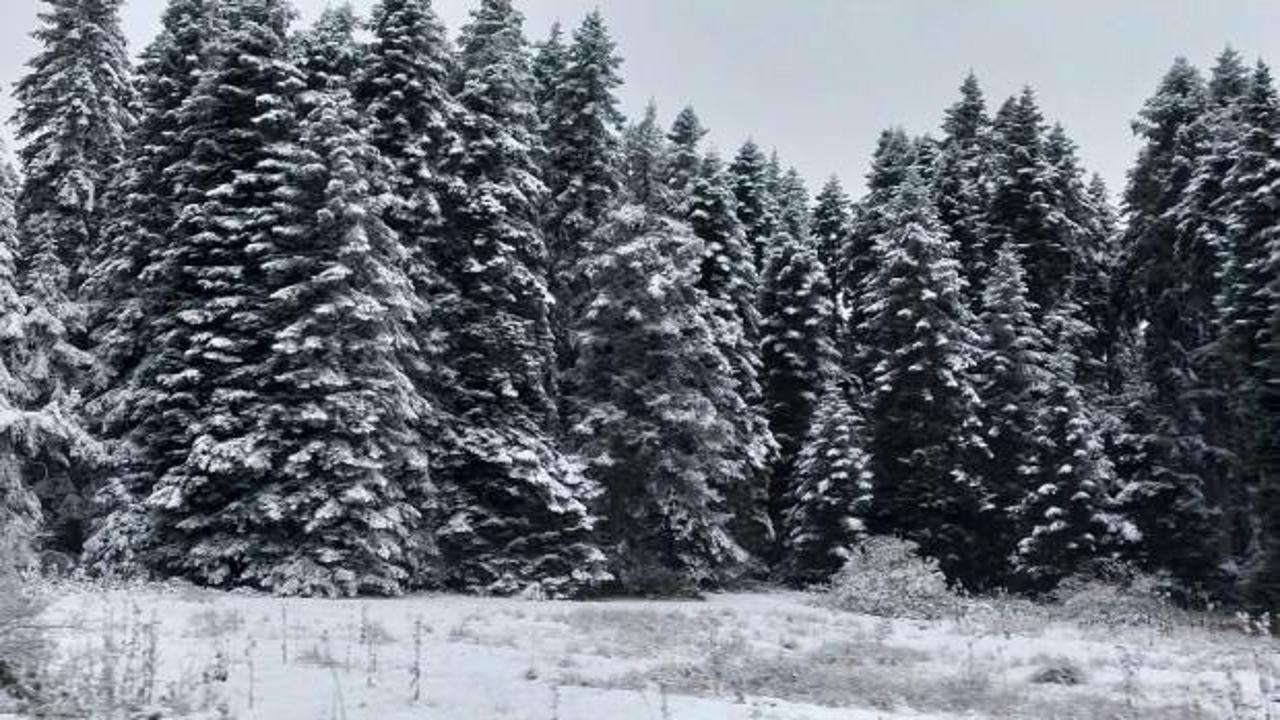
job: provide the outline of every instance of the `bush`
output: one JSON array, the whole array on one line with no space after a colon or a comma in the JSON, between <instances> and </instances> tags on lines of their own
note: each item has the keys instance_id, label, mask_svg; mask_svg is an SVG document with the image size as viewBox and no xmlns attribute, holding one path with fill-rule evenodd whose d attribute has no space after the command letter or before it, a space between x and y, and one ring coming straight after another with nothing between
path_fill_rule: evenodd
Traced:
<instances>
[{"instance_id":1,"label":"bush","mask_svg":"<svg viewBox=\"0 0 1280 720\"><path fill-rule=\"evenodd\" d=\"M13 561L24 551L13 538L0 538L0 696L8 695L22 701L35 700L33 677L48 659L49 647L37 619L45 605L14 566L22 563Z\"/></svg>"},{"instance_id":2,"label":"bush","mask_svg":"<svg viewBox=\"0 0 1280 720\"><path fill-rule=\"evenodd\" d=\"M1101 627L1111 630L1124 627L1150 627L1169 630L1176 621L1177 610L1169 599L1167 583L1149 575L1132 574L1120 577L1103 579L1084 577L1065 580L1055 592L1061 603L1059 610L1061 618L1086 627Z\"/></svg>"},{"instance_id":3,"label":"bush","mask_svg":"<svg viewBox=\"0 0 1280 720\"><path fill-rule=\"evenodd\" d=\"M914 543L892 537L871 537L864 542L859 552L834 577L826 594L827 602L837 609L888 618L937 619L954 615L963 608L962 599L950 589L936 561L922 557Z\"/></svg>"}]
</instances>

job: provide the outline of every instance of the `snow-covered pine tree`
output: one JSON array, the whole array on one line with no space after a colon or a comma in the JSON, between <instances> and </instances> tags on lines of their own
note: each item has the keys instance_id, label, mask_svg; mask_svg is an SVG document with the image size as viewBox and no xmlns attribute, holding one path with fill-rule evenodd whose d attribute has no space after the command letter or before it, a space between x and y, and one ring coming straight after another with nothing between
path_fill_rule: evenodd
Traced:
<instances>
[{"instance_id":1,"label":"snow-covered pine tree","mask_svg":"<svg viewBox=\"0 0 1280 720\"><path fill-rule=\"evenodd\" d=\"M751 411L735 394L732 365L719 348L711 302L697 284L706 249L685 225L631 204L615 212L593 244L598 251L582 261L590 292L576 329L580 349L572 382L579 391L573 435L590 477L604 488L602 529L620 586L632 592L694 592L738 571L748 556L726 529L729 517L720 488L740 473L739 447L735 444L734 416Z\"/></svg>"},{"instance_id":2,"label":"snow-covered pine tree","mask_svg":"<svg viewBox=\"0 0 1280 720\"><path fill-rule=\"evenodd\" d=\"M289 230L277 224L285 171L296 161L294 97L304 84L289 54L288 25L292 10L284 0L238 0L219 7L223 25L197 84L178 112L179 140L190 150L171 171L178 192L176 222L154 267L143 273L165 283L156 320L156 342L147 361L157 368L144 376L139 392L142 421L131 430L132 439L155 463L156 474L147 500L153 527L147 562L153 570L219 586L260 583L276 549L268 541L281 508L259 502L276 471L271 454L276 430L266 425L272 334L263 254Z\"/></svg>"},{"instance_id":3,"label":"snow-covered pine tree","mask_svg":"<svg viewBox=\"0 0 1280 720\"><path fill-rule=\"evenodd\" d=\"M872 501L872 480L865 448L865 423L859 411L861 403L850 398L851 391L833 370L828 375L807 436L797 458L791 497L784 522L785 532L784 574L792 583L809 584L824 582L855 556L857 545L867 532L865 518Z\"/></svg>"},{"instance_id":4,"label":"snow-covered pine tree","mask_svg":"<svg viewBox=\"0 0 1280 720\"><path fill-rule=\"evenodd\" d=\"M695 236L704 243L705 255L701 263L698 286L706 295L717 327L716 341L730 368L735 392L726 395L732 407L742 403L746 410L727 419L733 424L734 472L722 478L721 490L732 516L730 528L735 539L759 559L768 559L773 551L776 534L768 514L768 473L777 449L762 404L760 339L761 321L758 305L760 283L755 270L753 254L737 217L731 179L716 156L706 156L687 200L689 224Z\"/></svg>"},{"instance_id":5,"label":"snow-covered pine tree","mask_svg":"<svg viewBox=\"0 0 1280 720\"><path fill-rule=\"evenodd\" d=\"M443 339L450 329L440 326L432 316L432 305L448 302L456 293L443 282L432 261L444 222L436 195L448 180L440 176L440 164L453 145L452 132L455 110L448 85L453 63L452 51L444 28L428 0L381 0L374 8L367 28L373 37L364 52L363 68L356 80L356 100L369 119L368 130L374 146L393 166L392 190L396 197L385 220L410 252L406 267L418 297L427 300L423 317L418 319L418 353L406 353L400 361L420 392L428 398L453 382L441 357ZM428 437L434 438L444 423L433 414L423 419Z\"/></svg>"},{"instance_id":6,"label":"snow-covered pine tree","mask_svg":"<svg viewBox=\"0 0 1280 720\"><path fill-rule=\"evenodd\" d=\"M434 477L445 493L448 514L438 534L451 585L471 591L501 594L528 593L559 598L587 593L608 580L603 555L591 540L594 520L588 508L598 492L556 445L555 361L548 306L546 246L537 223L537 208L545 190L536 173L537 128L529 47L523 32L523 18L509 0L483 0L461 32L454 95L460 108L456 129L459 144L443 166L452 181L440 197L448 228L438 256L439 269L457 292L457 301L439 309L453 329L447 353L456 379L442 394L451 423L438 456L433 459ZM650 131L661 137L655 121ZM645 190L656 195L654 183Z\"/></svg>"},{"instance_id":7,"label":"snow-covered pine tree","mask_svg":"<svg viewBox=\"0 0 1280 720\"><path fill-rule=\"evenodd\" d=\"M811 232L822 264L826 271L831 304L833 309L833 337L835 333L834 326L838 321L841 305L840 281L842 274L840 269L842 260L846 255L852 229L853 217L853 206L838 177L832 175L815 198L815 204L810 220Z\"/></svg>"},{"instance_id":8,"label":"snow-covered pine tree","mask_svg":"<svg viewBox=\"0 0 1280 720\"><path fill-rule=\"evenodd\" d=\"M876 246L877 238L890 230L890 209L900 185L912 168L915 158L912 141L900 127L881 132L867 179L867 194L860 200L849 242L841 266L840 292L848 318L842 351L855 375L868 387L869 377L879 358L882 348L860 335L871 312L871 306L875 301L871 285L878 269L881 257Z\"/></svg>"},{"instance_id":9,"label":"snow-covered pine tree","mask_svg":"<svg viewBox=\"0 0 1280 720\"><path fill-rule=\"evenodd\" d=\"M297 99L297 111L302 118L309 116L314 108L312 101L321 102L325 93L340 92L352 93L363 62L363 48L354 36L362 22L349 4L326 7L311 28L300 34L294 43L298 66L303 74L306 90Z\"/></svg>"},{"instance_id":10,"label":"snow-covered pine tree","mask_svg":"<svg viewBox=\"0 0 1280 720\"><path fill-rule=\"evenodd\" d=\"M859 336L884 354L869 370L869 451L874 479L873 532L898 534L920 544L922 552L937 559L950 580L968 584L976 578L982 562L980 513L986 493L977 465L986 452L979 415L980 401L972 375L979 353L977 323L966 303L954 247L938 225L928 189L917 172L909 168L881 217L887 229L876 239L877 271L868 286L866 315Z\"/></svg>"},{"instance_id":11,"label":"snow-covered pine tree","mask_svg":"<svg viewBox=\"0 0 1280 720\"><path fill-rule=\"evenodd\" d=\"M260 235L252 254L261 261L267 293L264 310L272 337L263 372L262 445L273 469L242 502L255 508L241 522L252 540L250 565L240 571L240 580L286 595L349 596L359 594L394 595L423 582L431 550L422 528L424 508L432 506L426 455L417 422L428 406L399 366L399 355L416 350L414 323L421 303L402 268L409 252L381 219L392 199L387 183L392 174L367 138L349 89L314 77L303 104L312 109L301 123L300 146L277 191L273 227ZM352 27L329 16L311 33L311 40L342 45L342 36L353 43ZM310 72L335 78L344 64L339 54L325 62L311 55Z\"/></svg>"},{"instance_id":12,"label":"snow-covered pine tree","mask_svg":"<svg viewBox=\"0 0 1280 720\"><path fill-rule=\"evenodd\" d=\"M824 375L833 372L837 357L830 333L832 311L825 271L811 242L784 232L772 238L760 304L763 330L762 347L764 406L770 429L780 449L770 475L769 498L770 517L776 528L782 528L794 490L794 474L799 452L808 437L815 409L826 382Z\"/></svg>"},{"instance_id":13,"label":"snow-covered pine tree","mask_svg":"<svg viewBox=\"0 0 1280 720\"><path fill-rule=\"evenodd\" d=\"M34 544L49 519L70 522L84 514L57 502L43 501L33 489L48 481L48 463L78 458L95 459L98 447L83 429L76 414L63 397L44 393L43 370L51 354L57 354L55 345L64 341L50 313L41 305L41 297L21 294L15 271L15 259L19 235L16 206L20 183L6 156L0 159L0 452L0 544L6 549L24 551ZM19 563L22 557L3 557L0 562ZM75 502L75 496L63 496L61 503ZM52 527L54 533L66 528ZM47 515L42 504L49 506Z\"/></svg>"},{"instance_id":14,"label":"snow-covered pine tree","mask_svg":"<svg viewBox=\"0 0 1280 720\"><path fill-rule=\"evenodd\" d=\"M545 131L545 125L556 94L559 83L567 63L567 48L563 40L563 31L560 22L556 21L552 26L545 40L536 44L536 50L531 69L535 84L534 95L541 128Z\"/></svg>"},{"instance_id":15,"label":"snow-covered pine tree","mask_svg":"<svg viewBox=\"0 0 1280 720\"><path fill-rule=\"evenodd\" d=\"M987 219L992 169L991 122L987 114L985 101L977 77L971 72L962 83L960 99L946 111L934 177L934 188L939 220L955 244L974 312L979 312L985 282L995 258L987 227Z\"/></svg>"},{"instance_id":16,"label":"snow-covered pine tree","mask_svg":"<svg viewBox=\"0 0 1280 720\"><path fill-rule=\"evenodd\" d=\"M1071 221L1055 200L1055 171L1046 149L1046 131L1034 92L1027 86L1018 96L1011 98L1001 107L994 124L997 152L994 159L992 196L987 222L994 245L1013 243L1022 253L1030 299L1037 309L1037 321L1053 311L1070 290L1073 266Z\"/></svg>"},{"instance_id":17,"label":"snow-covered pine tree","mask_svg":"<svg viewBox=\"0 0 1280 720\"><path fill-rule=\"evenodd\" d=\"M624 119L615 92L622 82L619 71L622 62L598 9L587 16L574 34L545 112L543 142L547 154L542 176L552 198L542 223L550 257L550 288L555 301L552 314L552 325L557 337L557 356L562 372L573 366L576 357L570 329L580 312L585 280L577 275L580 260L588 253L592 236L617 203L622 186L620 133ZM571 385L562 390L567 397L575 393Z\"/></svg>"},{"instance_id":18,"label":"snow-covered pine tree","mask_svg":"<svg viewBox=\"0 0 1280 720\"><path fill-rule=\"evenodd\" d=\"M1280 267L1280 240L1275 236L1280 217L1276 188L1280 180L1280 102L1269 67L1259 62L1251 75L1247 92L1240 101L1240 122L1233 163L1224 183L1227 199L1227 248L1219 307L1222 329L1221 352L1227 370L1225 388L1243 425L1236 448L1241 458L1241 474L1257 494L1256 522L1260 531L1262 563L1248 585L1250 600L1260 605L1280 599L1280 476L1280 392L1275 383L1280 374Z\"/></svg>"},{"instance_id":19,"label":"snow-covered pine tree","mask_svg":"<svg viewBox=\"0 0 1280 720\"><path fill-rule=\"evenodd\" d=\"M175 172L190 151L189 138L182 134L182 106L195 88L221 18L208 0L170 0L162 18L160 33L142 54L137 71L137 120L127 140L128 154L117 171L117 182L109 195L111 205L107 236L83 289L91 308L91 348L106 374L102 390L87 404L97 432L108 441L110 466L104 469L107 478L98 494L101 522L86 547L90 561L110 564L115 572L125 572L149 533L144 501L157 475L157 459L129 443L130 432L147 414L144 376L156 371L159 320L170 300L171 278L162 259L177 217Z\"/></svg>"},{"instance_id":20,"label":"snow-covered pine tree","mask_svg":"<svg viewBox=\"0 0 1280 720\"><path fill-rule=\"evenodd\" d=\"M997 251L981 296L983 337L982 352L978 367L986 444L990 453L981 467L987 493L986 565L981 583L989 587L1007 582L1007 561L1015 549L1020 532L1018 506L1023 503L1028 487L1040 473L1041 454L1039 424L1053 379L1049 355L1054 349L1034 318L1019 251L1007 243Z\"/></svg>"},{"instance_id":21,"label":"snow-covered pine tree","mask_svg":"<svg viewBox=\"0 0 1280 720\"><path fill-rule=\"evenodd\" d=\"M782 176L776 198L778 210L778 232L788 234L794 238L807 241L810 234L810 198L805 182L797 169L792 167ZM768 266L768 257L764 263Z\"/></svg>"},{"instance_id":22,"label":"snow-covered pine tree","mask_svg":"<svg viewBox=\"0 0 1280 720\"><path fill-rule=\"evenodd\" d=\"M623 169L623 183L629 202L647 207L657 211L665 211L671 204L670 190L665 184L664 171L668 155L665 137L659 124L656 103L651 100L646 107L644 117L639 121L631 124L625 129L622 139Z\"/></svg>"},{"instance_id":23,"label":"snow-covered pine tree","mask_svg":"<svg viewBox=\"0 0 1280 720\"><path fill-rule=\"evenodd\" d=\"M703 156L700 146L708 131L702 125L692 106L686 106L676 117L667 135L667 140L669 151L663 174L664 180L673 201L673 211L678 215L687 212L688 203L695 184L701 175Z\"/></svg>"},{"instance_id":24,"label":"snow-covered pine tree","mask_svg":"<svg viewBox=\"0 0 1280 720\"><path fill-rule=\"evenodd\" d=\"M1192 398L1198 392L1181 300L1185 279L1176 251L1182 244L1175 210L1190 184L1199 152L1199 121L1205 109L1205 86L1199 72L1182 58L1177 60L1163 78L1154 96L1148 100L1133 127L1146 142L1130 175L1125 197L1127 219L1121 275L1113 286L1122 322L1143 337L1141 409L1131 414L1132 430L1142 462L1130 468L1119 496L1124 508L1144 536L1138 558L1149 567L1166 569L1190 588L1217 582L1221 554L1220 529L1217 513L1205 495L1205 480L1215 471L1215 450L1206 443L1204 419Z\"/></svg>"},{"instance_id":25,"label":"snow-covered pine tree","mask_svg":"<svg viewBox=\"0 0 1280 720\"><path fill-rule=\"evenodd\" d=\"M22 146L19 154L24 180L18 203L18 218L24 244L18 272L28 286L45 297L60 320L67 320L75 313L62 307L76 300L91 257L103 241L107 209L102 200L114 177L114 168L124 155L126 136L133 122L129 107L133 99L128 52L119 17L122 0L42 0L49 8L40 15L41 26L33 35L42 47L28 65L29 71L15 86L14 95L18 105L14 119Z\"/></svg>"},{"instance_id":26,"label":"snow-covered pine tree","mask_svg":"<svg viewBox=\"0 0 1280 720\"><path fill-rule=\"evenodd\" d=\"M729 168L733 183L733 189L737 205L738 218L743 227L747 243L752 250L757 274L763 275L767 242L772 239L778 228L778 210L776 198L771 187L769 160L754 141L748 140L739 150Z\"/></svg>"},{"instance_id":27,"label":"snow-covered pine tree","mask_svg":"<svg viewBox=\"0 0 1280 720\"><path fill-rule=\"evenodd\" d=\"M1061 580L1082 570L1087 562L1095 558L1106 541L1109 528L1107 488L1110 478L1110 466L1083 398L1073 377L1055 377L1046 398L1042 417L1038 469L1027 477L1025 496L1017 509L1022 532L1013 554L1015 585L1025 591L1037 594L1052 590Z\"/></svg>"},{"instance_id":28,"label":"snow-covered pine tree","mask_svg":"<svg viewBox=\"0 0 1280 720\"><path fill-rule=\"evenodd\" d=\"M99 381L99 368L87 351L90 315L80 289L92 262L106 242L107 190L114 184L116 167L125 154L125 138L133 122L129 107L133 97L126 41L120 27L120 0L47 0L34 36L40 47L13 91L17 107L13 120L21 146L19 153L23 180L17 198L18 243L14 260L21 293L28 297L30 330L40 338L24 378L32 392L49 398L69 419L83 415L81 393ZM96 471L81 458L68 457L49 446L50 455L41 459L47 470L33 487L42 502L54 545L61 550L78 554L85 537Z\"/></svg>"}]
</instances>

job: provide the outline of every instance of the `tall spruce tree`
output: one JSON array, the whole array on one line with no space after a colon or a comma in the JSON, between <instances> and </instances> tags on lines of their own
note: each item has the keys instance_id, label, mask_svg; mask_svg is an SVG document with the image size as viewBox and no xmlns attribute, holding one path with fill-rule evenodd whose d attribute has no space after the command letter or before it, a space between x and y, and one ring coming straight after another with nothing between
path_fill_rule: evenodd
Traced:
<instances>
[{"instance_id":1,"label":"tall spruce tree","mask_svg":"<svg viewBox=\"0 0 1280 720\"><path fill-rule=\"evenodd\" d=\"M781 527L794 494L795 468L799 453L808 436L814 413L825 384L825 374L832 373L836 353L830 336L831 310L825 272L811 242L783 233L773 238L760 303L763 329L762 346L764 405L770 428L780 449L770 477L769 500L770 517L775 527Z\"/></svg>"},{"instance_id":2,"label":"tall spruce tree","mask_svg":"<svg viewBox=\"0 0 1280 720\"><path fill-rule=\"evenodd\" d=\"M694 182L688 200L688 223L695 236L704 243L705 254L701 262L697 287L705 293L717 326L716 343L729 364L734 393L728 397L734 406L740 401L747 410L729 417L735 431L731 439L737 460L735 472L723 478L720 489L732 514L730 529L735 539L759 559L769 559L774 551L775 530L768 513L768 475L777 449L762 404L761 318L758 303L761 283L755 271L753 254L737 217L731 179L715 155L704 159L699 177Z\"/></svg>"},{"instance_id":3,"label":"tall spruce tree","mask_svg":"<svg viewBox=\"0 0 1280 720\"><path fill-rule=\"evenodd\" d=\"M770 175L770 166L768 158L754 141L748 140L739 150L729 168L732 177L738 217L743 227L747 242L752 249L757 275L763 275L767 246L779 227L777 201Z\"/></svg>"},{"instance_id":4,"label":"tall spruce tree","mask_svg":"<svg viewBox=\"0 0 1280 720\"><path fill-rule=\"evenodd\" d=\"M443 166L452 182L440 197L449 229L439 254L439 268L457 292L457 301L440 309L452 331L447 353L457 379L444 394L446 409L455 422L447 429L444 449L434 460L436 482L445 490L449 515L440 531L440 545L453 585L467 590L504 594L531 592L550 597L568 597L587 592L607 580L602 555L590 540L594 520L587 508L595 495L594 487L556 446L555 359L548 310L547 250L537 223L537 208L544 191L536 167L537 128L529 48L523 32L523 18L509 0L484 0L461 32L454 95L461 110L457 127L459 145Z\"/></svg>"},{"instance_id":5,"label":"tall spruce tree","mask_svg":"<svg viewBox=\"0 0 1280 720\"><path fill-rule=\"evenodd\" d=\"M588 15L573 35L552 95L545 106L543 143L547 151L543 182L548 186L550 201L544 216L543 227L550 257L550 288L555 301L552 316L553 331L557 334L557 355L562 372L576 363L571 327L582 310L581 299L586 290L585 279L578 275L579 261L588 254L593 235L615 206L622 187L620 134L624 118L618 107L616 92L622 81L618 72L622 62L599 10ZM570 403L575 390L570 385L562 389Z\"/></svg>"},{"instance_id":6,"label":"tall spruce tree","mask_svg":"<svg viewBox=\"0 0 1280 720\"><path fill-rule=\"evenodd\" d=\"M961 86L961 98L946 111L934 179L934 187L939 220L954 241L974 312L979 312L986 278L993 270L994 252L990 242L987 220L992 174L991 121L987 114L985 101L976 76L970 72Z\"/></svg>"},{"instance_id":7,"label":"tall spruce tree","mask_svg":"<svg viewBox=\"0 0 1280 720\"><path fill-rule=\"evenodd\" d=\"M937 559L950 580L970 585L980 579L982 526L979 518L987 492L976 469L986 450L978 410L980 401L972 375L978 354L976 323L965 300L955 249L938 224L928 189L918 172L908 169L882 216L886 231L876 238L877 270L868 286L868 306L860 337L884 353L869 371L869 451L874 479L873 532L893 532L919 543L923 553Z\"/></svg>"},{"instance_id":8,"label":"tall spruce tree","mask_svg":"<svg viewBox=\"0 0 1280 720\"><path fill-rule=\"evenodd\" d=\"M1202 588L1217 582L1221 551L1218 514L1205 494L1205 481L1215 470L1215 450L1207 444L1204 418L1193 399L1199 390L1191 355L1195 348L1185 322L1194 318L1184 314L1185 275L1177 250L1183 245L1175 211L1191 182L1199 151L1200 119L1205 111L1206 89L1200 73L1182 58L1177 60L1162 80L1155 95L1147 101L1134 124L1135 132L1146 142L1129 177L1125 198L1127 217L1123 264L1116 286L1119 305L1126 310L1122 320L1142 333L1143 407L1133 419L1135 440L1143 461L1130 470L1120 496L1126 510L1144 536L1139 556L1146 565L1167 570L1190 588Z\"/></svg>"},{"instance_id":9,"label":"tall spruce tree","mask_svg":"<svg viewBox=\"0 0 1280 720\"><path fill-rule=\"evenodd\" d=\"M100 382L99 366L87 351L90 314L80 288L106 239L108 189L114 185L116 166L125 155L125 139L134 120L130 111L133 94L126 42L120 27L120 0L47 0L34 36L40 47L13 91L17 106L13 120L21 146L19 154L23 180L16 201L19 245L15 248L16 276L36 315L43 342L31 347L42 355L23 380L71 419L83 416L82 397ZM47 470L35 485L58 549L78 554L85 538L96 471L85 460L54 451L42 460Z\"/></svg>"},{"instance_id":10,"label":"tall spruce tree","mask_svg":"<svg viewBox=\"0 0 1280 720\"><path fill-rule=\"evenodd\" d=\"M784 573L792 582L807 584L824 582L856 556L857 546L867 531L865 519L872 502L872 479L865 447L865 422L859 410L861 403L850 397L851 389L833 371L828 376L807 437L797 459L791 498L787 505Z\"/></svg>"},{"instance_id":11,"label":"tall spruce tree","mask_svg":"<svg viewBox=\"0 0 1280 720\"><path fill-rule=\"evenodd\" d=\"M702 125L692 106L686 106L676 117L666 137L669 148L669 155L663 171L664 181L673 198L673 208L677 214L686 209L694 186L701 174L703 157L700 146L708 131Z\"/></svg>"},{"instance_id":12,"label":"tall spruce tree","mask_svg":"<svg viewBox=\"0 0 1280 720\"><path fill-rule=\"evenodd\" d=\"M751 410L734 394L733 369L717 345L717 327L708 297L697 285L705 249L684 225L633 204L616 212L595 243L597 251L582 261L591 291L576 329L580 346L572 383L580 390L574 435L590 476L604 488L602 527L615 574L624 588L634 592L691 592L738 572L748 556L726 529L729 517L721 487L741 472L733 420Z\"/></svg>"},{"instance_id":13,"label":"tall spruce tree","mask_svg":"<svg viewBox=\"0 0 1280 720\"><path fill-rule=\"evenodd\" d=\"M142 54L137 71L137 120L127 140L128 156L118 168L118 183L109 193L112 206L105 241L83 290L90 307L92 350L105 371L104 387L87 405L97 432L110 442L108 477L98 492L102 521L87 545L91 561L112 563L118 572L133 564L150 531L144 501L160 471L159 458L130 441L148 437L131 433L148 417L149 388L158 369L161 316L168 306L173 277L163 259L177 216L179 186L175 180L194 139L183 132L183 107L196 86L205 63L211 61L212 39L217 37L222 16L208 0L171 0L163 15L160 33Z\"/></svg>"},{"instance_id":14,"label":"tall spruce tree","mask_svg":"<svg viewBox=\"0 0 1280 720\"><path fill-rule=\"evenodd\" d=\"M669 189L665 182L664 171L668 157L665 137L659 124L656 103L651 100L646 107L644 117L626 128L622 137L623 173L623 182L630 202L662 211L670 207Z\"/></svg>"},{"instance_id":15,"label":"tall spruce tree","mask_svg":"<svg viewBox=\"0 0 1280 720\"><path fill-rule=\"evenodd\" d=\"M833 324L837 321L840 308L841 259L845 256L852 232L853 216L853 206L839 179L834 175L829 178L815 199L815 205L809 222L820 261L825 269L833 314Z\"/></svg>"},{"instance_id":16,"label":"tall spruce tree","mask_svg":"<svg viewBox=\"0 0 1280 720\"><path fill-rule=\"evenodd\" d=\"M1047 337L1035 320L1018 248L1006 244L997 251L982 297L983 342L979 370L986 444L990 452L982 466L987 492L988 524L986 556L989 564L982 572L988 584L1008 582L1006 560L1015 549L1021 528L1018 508L1024 501L1028 487L1041 472L1040 422L1046 406L1048 392L1054 380L1049 354L1054 352Z\"/></svg>"},{"instance_id":17,"label":"tall spruce tree","mask_svg":"<svg viewBox=\"0 0 1280 720\"><path fill-rule=\"evenodd\" d=\"M797 169L791 167L782 177L775 197L778 208L778 232L786 233L797 239L808 240L810 233L810 198L805 182Z\"/></svg>"},{"instance_id":18,"label":"tall spruce tree","mask_svg":"<svg viewBox=\"0 0 1280 720\"><path fill-rule=\"evenodd\" d=\"M274 547L256 541L255 533L269 533L279 509L260 502L259 489L273 477L272 432L266 423L272 338L263 253L289 232L276 205L286 184L283 171L296 161L297 122L292 103L303 82L290 58L287 34L291 9L281 0L240 0L222 8L225 25L195 88L179 110L179 132L190 151L173 170L179 209L166 246L145 275L166 279L156 324L155 371L146 375L141 389L145 418L132 432L135 441L155 462L156 475L147 502L154 518L148 562L153 570L219 586L266 583Z\"/></svg>"}]
</instances>

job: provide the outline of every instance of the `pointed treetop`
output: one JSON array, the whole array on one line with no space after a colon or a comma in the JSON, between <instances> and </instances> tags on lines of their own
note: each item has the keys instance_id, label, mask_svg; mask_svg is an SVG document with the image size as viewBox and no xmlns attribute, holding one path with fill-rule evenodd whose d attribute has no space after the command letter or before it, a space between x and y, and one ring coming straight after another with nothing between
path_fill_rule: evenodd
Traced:
<instances>
[{"instance_id":1,"label":"pointed treetop","mask_svg":"<svg viewBox=\"0 0 1280 720\"><path fill-rule=\"evenodd\" d=\"M1249 82L1249 71L1241 55L1229 45L1218 56L1211 72L1208 88L1210 100L1215 106L1222 107L1232 103L1246 92Z\"/></svg>"},{"instance_id":2,"label":"pointed treetop","mask_svg":"<svg viewBox=\"0 0 1280 720\"><path fill-rule=\"evenodd\" d=\"M947 110L943 126L948 141L969 141L977 138L989 121L986 111L986 103L976 75L971 70L961 87L961 97L952 107Z\"/></svg>"}]
</instances>

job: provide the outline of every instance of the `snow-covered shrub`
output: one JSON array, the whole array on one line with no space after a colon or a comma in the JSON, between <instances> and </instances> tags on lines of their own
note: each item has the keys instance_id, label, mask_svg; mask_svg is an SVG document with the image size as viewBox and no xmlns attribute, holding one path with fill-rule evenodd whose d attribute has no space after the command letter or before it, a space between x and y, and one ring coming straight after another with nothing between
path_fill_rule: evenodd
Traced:
<instances>
[{"instance_id":1,"label":"snow-covered shrub","mask_svg":"<svg viewBox=\"0 0 1280 720\"><path fill-rule=\"evenodd\" d=\"M44 607L43 601L19 571L19 567L28 552L24 543L11 536L0 536L0 698L10 696L21 701L31 701L35 695L32 679L46 660L49 648L42 631L36 620Z\"/></svg>"},{"instance_id":2,"label":"snow-covered shrub","mask_svg":"<svg viewBox=\"0 0 1280 720\"><path fill-rule=\"evenodd\" d=\"M896 538L879 536L868 538L855 555L834 577L826 594L826 601L838 609L883 617L898 618L935 619L955 614L962 606L962 599L949 588L946 579L935 560L922 557L914 543Z\"/></svg>"},{"instance_id":3,"label":"snow-covered shrub","mask_svg":"<svg viewBox=\"0 0 1280 720\"><path fill-rule=\"evenodd\" d=\"M1060 612L1063 618L1085 626L1094 626L1112 629L1123 627L1153 627L1163 629L1169 628L1174 624L1178 611L1169 598L1167 582L1155 576L1135 573L1126 577L1103 578L1077 577L1065 579L1055 594L1061 601Z\"/></svg>"},{"instance_id":4,"label":"snow-covered shrub","mask_svg":"<svg viewBox=\"0 0 1280 720\"><path fill-rule=\"evenodd\" d=\"M1086 684L1086 675L1084 671L1074 660L1064 657L1054 657L1044 660L1030 678L1030 682L1037 684L1053 684L1071 686Z\"/></svg>"}]
</instances>

